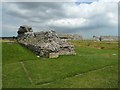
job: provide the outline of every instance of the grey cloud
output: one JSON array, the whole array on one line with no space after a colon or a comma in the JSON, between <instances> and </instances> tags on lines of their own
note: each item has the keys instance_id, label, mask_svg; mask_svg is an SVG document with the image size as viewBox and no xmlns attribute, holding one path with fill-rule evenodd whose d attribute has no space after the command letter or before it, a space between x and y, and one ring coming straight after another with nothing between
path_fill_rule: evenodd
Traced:
<instances>
[{"instance_id":1,"label":"grey cloud","mask_svg":"<svg viewBox=\"0 0 120 90\"><path fill-rule=\"evenodd\" d=\"M10 20L11 19L13 25L16 25L16 23L23 24L29 24L35 27L35 25L38 28L42 27L42 25L45 26L47 26L47 22L51 21L49 20L57 21L55 20L67 19L82 18L82 16L76 15L75 14L77 13L73 13L69 15L67 13L69 12L66 12L66 7L63 6L66 4L67 4L72 7L74 4L70 3L64 3L46 2L23 2L19 3L8 3L4 4L3 9L4 10L3 13L5 14L3 22L7 24L9 22L6 22L8 18L8 17L12 17L8 19ZM89 21L85 23L85 24L78 27L71 27L71 25L66 27L65 26L53 25L49 26L50 28L54 28L55 30L59 32L72 33L86 32L90 32L94 30L96 32L100 32L100 29L103 30L107 29L105 30L112 28L110 29L114 29L117 26L112 25L112 23L110 23L110 18L108 18L106 14L108 13L107 10L106 12L98 13L94 12L90 13L86 13L88 14L87 16L89 17L83 17ZM14 6L9 8L9 6L10 4L17 7L17 11ZM23 13L22 11L24 10L28 12ZM110 11L112 12L116 11L114 9ZM79 12L78 10L78 13L84 14L83 12ZM15 19L16 18L14 17L18 18L19 19ZM7 30L3 33L7 32ZM13 31L15 31L14 33L17 31L15 30ZM35 31L39 31L39 29L38 30ZM15 18L13 19L11 18ZM99 27L99 31L98 29ZM95 14L92 14L93 13ZM24 21L26 22L23 22ZM37 26L38 25L38 27Z\"/></svg>"},{"instance_id":2,"label":"grey cloud","mask_svg":"<svg viewBox=\"0 0 120 90\"><path fill-rule=\"evenodd\" d=\"M14 8L10 10L11 9L7 10L7 11L6 13L12 16L14 16L22 19L26 19L30 21L36 22L38 22L32 19L31 21L31 18L37 18L39 22L39 19L43 20L54 19L62 18L66 16L64 12L63 3L57 3L53 2L55 3L49 2L25 2L21 3L21 2L19 3L11 3L9 4L16 5L19 9L21 11L15 11ZM29 12L27 13L19 13L23 10L25 10Z\"/></svg>"},{"instance_id":3,"label":"grey cloud","mask_svg":"<svg viewBox=\"0 0 120 90\"><path fill-rule=\"evenodd\" d=\"M57 9L55 8L59 9L62 8L61 5L63 3L51 2L22 2L18 3L15 3L19 5L17 6L20 7L22 9L40 9L40 8L44 10L49 9L47 8L52 9Z\"/></svg>"}]
</instances>

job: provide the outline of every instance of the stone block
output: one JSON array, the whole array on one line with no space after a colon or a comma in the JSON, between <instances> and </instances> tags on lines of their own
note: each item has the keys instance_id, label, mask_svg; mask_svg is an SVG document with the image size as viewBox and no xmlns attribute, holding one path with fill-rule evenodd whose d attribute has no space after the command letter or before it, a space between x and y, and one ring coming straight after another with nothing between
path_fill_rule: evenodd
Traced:
<instances>
[{"instance_id":1,"label":"stone block","mask_svg":"<svg viewBox=\"0 0 120 90\"><path fill-rule=\"evenodd\" d=\"M58 58L59 54L60 53L49 53L49 58Z\"/></svg>"}]
</instances>

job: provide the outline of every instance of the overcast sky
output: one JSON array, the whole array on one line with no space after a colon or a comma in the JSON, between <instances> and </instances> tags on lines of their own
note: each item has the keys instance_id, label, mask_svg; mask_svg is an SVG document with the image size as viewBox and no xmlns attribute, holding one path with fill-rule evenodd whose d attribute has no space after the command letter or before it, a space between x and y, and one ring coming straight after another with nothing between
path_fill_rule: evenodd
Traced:
<instances>
[{"instance_id":1,"label":"overcast sky","mask_svg":"<svg viewBox=\"0 0 120 90\"><path fill-rule=\"evenodd\" d=\"M86 38L89 38L93 36L94 35L98 36L103 35L111 35L115 36L118 35L118 5L117 1L119 0L109 0L112 2L104 2L105 0L92 0L88 3L89 2L76 3L76 1L74 2L30 2L6 2L2 3L2 36L15 36L17 35L17 31L20 25L29 25L33 27L33 30L34 32L39 31L46 31L52 29L58 32L75 34L79 34Z\"/></svg>"}]
</instances>

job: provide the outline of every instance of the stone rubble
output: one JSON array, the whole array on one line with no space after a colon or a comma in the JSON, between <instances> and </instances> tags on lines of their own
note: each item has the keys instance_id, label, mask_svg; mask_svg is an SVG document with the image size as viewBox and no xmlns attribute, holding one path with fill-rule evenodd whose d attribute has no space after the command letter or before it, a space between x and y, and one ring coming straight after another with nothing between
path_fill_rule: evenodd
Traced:
<instances>
[{"instance_id":1,"label":"stone rubble","mask_svg":"<svg viewBox=\"0 0 120 90\"><path fill-rule=\"evenodd\" d=\"M27 26L23 25L25 26L20 26L19 31L18 29L18 34L17 38L18 42L28 48L41 57L56 58L60 56L58 55L75 55L76 53L75 54L75 49L73 45L69 42L63 40L59 38L55 31L37 32L33 32L32 28L28 26Z\"/></svg>"},{"instance_id":2,"label":"stone rubble","mask_svg":"<svg viewBox=\"0 0 120 90\"><path fill-rule=\"evenodd\" d=\"M119 36L103 36L97 37L99 36L93 36L93 40L98 41L118 41L119 40Z\"/></svg>"}]
</instances>

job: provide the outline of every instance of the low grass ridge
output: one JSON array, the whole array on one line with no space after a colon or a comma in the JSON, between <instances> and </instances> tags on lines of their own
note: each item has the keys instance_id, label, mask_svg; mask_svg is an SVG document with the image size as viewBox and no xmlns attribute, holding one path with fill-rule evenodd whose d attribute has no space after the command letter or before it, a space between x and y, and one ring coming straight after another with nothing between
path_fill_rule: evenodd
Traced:
<instances>
[{"instance_id":1,"label":"low grass ridge","mask_svg":"<svg viewBox=\"0 0 120 90\"><path fill-rule=\"evenodd\" d=\"M76 76L65 79L61 79L54 82L52 82L47 85L48 84L44 85L41 85L41 88L47 88L45 87L50 88L61 88L62 85L62 88L74 88L72 87L81 88L114 88L118 87L118 83L116 82L118 79L118 72L117 67L118 69L117 65L111 65L113 66L109 66L103 69L93 71L87 72L81 75ZM37 87L39 87L38 85Z\"/></svg>"}]
</instances>

